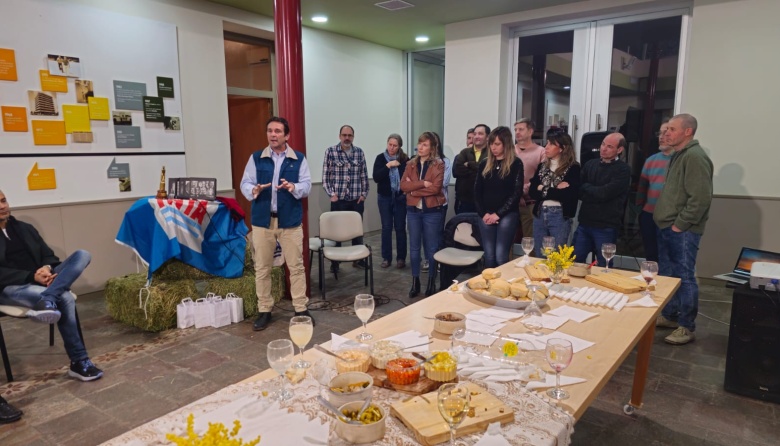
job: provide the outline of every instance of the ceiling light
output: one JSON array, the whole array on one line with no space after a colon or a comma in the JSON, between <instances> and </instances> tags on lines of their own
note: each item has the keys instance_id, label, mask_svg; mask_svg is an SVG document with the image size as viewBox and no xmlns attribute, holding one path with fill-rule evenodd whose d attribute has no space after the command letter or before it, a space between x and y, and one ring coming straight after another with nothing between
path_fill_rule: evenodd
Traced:
<instances>
[{"instance_id":1,"label":"ceiling light","mask_svg":"<svg viewBox=\"0 0 780 446\"><path fill-rule=\"evenodd\" d=\"M317 23L324 23L328 21L328 18L325 16L313 16L311 20Z\"/></svg>"},{"instance_id":2,"label":"ceiling light","mask_svg":"<svg viewBox=\"0 0 780 446\"><path fill-rule=\"evenodd\" d=\"M570 90L571 87L569 86L564 86L563 88L566 90Z\"/></svg>"},{"instance_id":3,"label":"ceiling light","mask_svg":"<svg viewBox=\"0 0 780 446\"><path fill-rule=\"evenodd\" d=\"M423 43L430 41L428 36L417 36L415 40L418 42Z\"/></svg>"}]
</instances>

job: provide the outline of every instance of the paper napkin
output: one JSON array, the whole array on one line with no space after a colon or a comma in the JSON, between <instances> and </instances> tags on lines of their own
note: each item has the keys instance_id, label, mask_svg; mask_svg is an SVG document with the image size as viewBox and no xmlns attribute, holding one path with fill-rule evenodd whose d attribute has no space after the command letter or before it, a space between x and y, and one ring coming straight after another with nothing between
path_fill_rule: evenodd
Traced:
<instances>
[{"instance_id":1,"label":"paper napkin","mask_svg":"<svg viewBox=\"0 0 780 446\"><path fill-rule=\"evenodd\" d=\"M637 300L630 302L625 305L627 307L657 307L658 305L653 299L653 298L649 296L645 296Z\"/></svg>"},{"instance_id":2,"label":"paper napkin","mask_svg":"<svg viewBox=\"0 0 780 446\"><path fill-rule=\"evenodd\" d=\"M595 343L567 334L559 332L552 332L554 333L536 336L530 333L510 334L508 336L516 339L520 339L528 341L533 344L536 349L541 350L545 350L547 340L553 338L559 338L569 340L572 344L574 353L576 353L588 348L595 344Z\"/></svg>"},{"instance_id":3,"label":"paper napkin","mask_svg":"<svg viewBox=\"0 0 780 446\"><path fill-rule=\"evenodd\" d=\"M511 444L505 439L501 433L501 429L500 422L498 422L489 424L487 431L481 438L474 446L511 446Z\"/></svg>"},{"instance_id":4,"label":"paper napkin","mask_svg":"<svg viewBox=\"0 0 780 446\"><path fill-rule=\"evenodd\" d=\"M424 344L430 341L429 335L425 335L415 330L410 330L384 339L389 340L393 340L401 343L405 346L416 346L418 347L404 349L407 352L425 352L429 350L429 345L419 345Z\"/></svg>"},{"instance_id":5,"label":"paper napkin","mask_svg":"<svg viewBox=\"0 0 780 446\"><path fill-rule=\"evenodd\" d=\"M598 316L598 313L592 312L587 311L579 309L566 305L564 305L548 312L545 314L550 315L564 317L579 323L581 323L593 317Z\"/></svg>"},{"instance_id":6,"label":"paper napkin","mask_svg":"<svg viewBox=\"0 0 780 446\"><path fill-rule=\"evenodd\" d=\"M542 328L555 330L567 322L570 318L553 315L549 315L549 313L541 316L532 316L524 318L522 321L525 324L541 324Z\"/></svg>"}]
</instances>

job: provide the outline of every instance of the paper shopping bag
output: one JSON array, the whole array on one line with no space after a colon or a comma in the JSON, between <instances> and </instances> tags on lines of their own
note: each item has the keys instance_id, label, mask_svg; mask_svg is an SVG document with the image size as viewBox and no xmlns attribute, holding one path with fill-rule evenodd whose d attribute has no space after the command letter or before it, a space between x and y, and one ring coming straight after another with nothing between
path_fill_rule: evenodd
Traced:
<instances>
[{"instance_id":1,"label":"paper shopping bag","mask_svg":"<svg viewBox=\"0 0 780 446\"><path fill-rule=\"evenodd\" d=\"M211 302L214 310L214 315L213 328L219 328L230 324L231 320L230 303L219 296L212 298Z\"/></svg>"},{"instance_id":2,"label":"paper shopping bag","mask_svg":"<svg viewBox=\"0 0 780 446\"><path fill-rule=\"evenodd\" d=\"M213 327L215 322L215 318L214 303L206 298L201 298L196 300L195 304L194 319L194 324L196 328Z\"/></svg>"},{"instance_id":3,"label":"paper shopping bag","mask_svg":"<svg viewBox=\"0 0 780 446\"><path fill-rule=\"evenodd\" d=\"M182 300L177 306L177 326L179 329L183 329L191 327L195 324L195 313L194 315L195 307L195 303L189 297Z\"/></svg>"},{"instance_id":4,"label":"paper shopping bag","mask_svg":"<svg viewBox=\"0 0 780 446\"><path fill-rule=\"evenodd\" d=\"M243 299L239 297L233 293L228 293L224 299L229 302L230 308L231 322L234 323L240 322L244 320Z\"/></svg>"}]
</instances>

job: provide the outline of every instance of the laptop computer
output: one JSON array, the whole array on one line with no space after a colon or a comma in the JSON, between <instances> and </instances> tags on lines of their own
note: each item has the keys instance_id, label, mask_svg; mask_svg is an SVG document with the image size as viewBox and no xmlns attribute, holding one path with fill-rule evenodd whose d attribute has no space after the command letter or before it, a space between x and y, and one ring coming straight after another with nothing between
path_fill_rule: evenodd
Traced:
<instances>
[{"instance_id":1,"label":"laptop computer","mask_svg":"<svg viewBox=\"0 0 780 446\"><path fill-rule=\"evenodd\" d=\"M753 262L759 262L780 263L780 253L775 253L751 248L743 247L732 272L714 276L714 278L724 280L742 285L749 282Z\"/></svg>"}]
</instances>

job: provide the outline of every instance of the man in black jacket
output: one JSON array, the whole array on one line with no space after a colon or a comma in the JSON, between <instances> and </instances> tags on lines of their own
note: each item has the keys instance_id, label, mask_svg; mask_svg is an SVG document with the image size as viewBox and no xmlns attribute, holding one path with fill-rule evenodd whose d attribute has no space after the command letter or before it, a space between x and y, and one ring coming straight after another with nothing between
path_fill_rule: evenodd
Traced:
<instances>
[{"instance_id":1,"label":"man in black jacket","mask_svg":"<svg viewBox=\"0 0 780 446\"><path fill-rule=\"evenodd\" d=\"M579 261L584 262L589 253L594 253L599 265L605 267L606 261L601 252L602 243L616 243L623 216L630 183L630 167L618 158L626 146L625 138L619 133L612 133L605 137L600 147L600 159L589 160L582 168L579 196L581 203L578 219L579 224L573 237L574 253Z\"/></svg>"},{"instance_id":2,"label":"man in black jacket","mask_svg":"<svg viewBox=\"0 0 780 446\"><path fill-rule=\"evenodd\" d=\"M57 323L71 364L68 375L83 381L90 381L100 378L103 373L90 360L78 329L75 311L75 297L70 291L70 287L83 272L91 260L90 254L82 250L78 250L61 262L32 225L20 221L11 216L10 207L4 193L0 191L0 266L0 304L26 307L31 309L26 315L34 321L50 324Z\"/></svg>"},{"instance_id":3,"label":"man in black jacket","mask_svg":"<svg viewBox=\"0 0 780 446\"><path fill-rule=\"evenodd\" d=\"M452 168L453 175L456 179L456 214L471 212L476 212L476 208L474 202L474 187L478 173L478 166L480 162L486 154L487 141L487 137L491 130L486 124L479 124L474 127L473 145L463 149L455 158Z\"/></svg>"}]
</instances>

